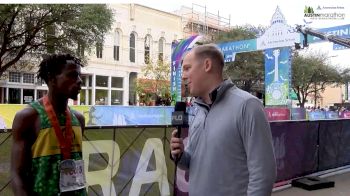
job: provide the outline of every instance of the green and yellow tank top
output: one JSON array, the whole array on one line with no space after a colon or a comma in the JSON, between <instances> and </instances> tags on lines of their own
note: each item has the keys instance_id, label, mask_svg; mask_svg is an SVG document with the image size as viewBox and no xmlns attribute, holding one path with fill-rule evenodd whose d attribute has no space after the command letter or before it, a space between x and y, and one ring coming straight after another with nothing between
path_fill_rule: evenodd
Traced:
<instances>
[{"instance_id":1,"label":"green and yellow tank top","mask_svg":"<svg viewBox=\"0 0 350 196\"><path fill-rule=\"evenodd\" d=\"M33 191L35 195L51 196L56 196L60 194L59 187L59 176L60 178L59 165L60 161L64 159L63 158L59 145L58 139L56 137L54 129L51 125L50 121L43 105L36 101L29 104L38 112L40 120L40 129L38 136L31 149L32 155L32 162L31 175L33 179L32 191ZM82 133L79 120L75 116L71 111L73 137L71 155L71 159L78 160L82 160ZM65 128L65 116L63 115L57 116L63 132ZM77 191L71 192L66 192L70 195L86 195L85 188Z\"/></svg>"}]
</instances>

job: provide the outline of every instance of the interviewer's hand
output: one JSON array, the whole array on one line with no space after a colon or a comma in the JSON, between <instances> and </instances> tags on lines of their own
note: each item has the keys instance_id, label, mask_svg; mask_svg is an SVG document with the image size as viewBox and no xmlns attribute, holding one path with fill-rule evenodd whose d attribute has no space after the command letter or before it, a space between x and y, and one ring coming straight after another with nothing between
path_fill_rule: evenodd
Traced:
<instances>
[{"instance_id":1,"label":"interviewer's hand","mask_svg":"<svg viewBox=\"0 0 350 196\"><path fill-rule=\"evenodd\" d=\"M174 160L175 160L180 157L183 151L184 151L184 147L183 140L182 138L178 138L176 137L177 131L177 129L175 129L174 131L173 129L171 140L170 142L171 154Z\"/></svg>"}]
</instances>

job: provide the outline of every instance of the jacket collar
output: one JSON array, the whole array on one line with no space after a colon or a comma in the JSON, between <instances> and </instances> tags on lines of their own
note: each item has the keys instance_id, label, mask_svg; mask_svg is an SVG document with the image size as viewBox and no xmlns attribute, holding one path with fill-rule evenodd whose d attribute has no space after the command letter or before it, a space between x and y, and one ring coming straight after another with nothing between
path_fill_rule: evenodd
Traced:
<instances>
[{"instance_id":1,"label":"jacket collar","mask_svg":"<svg viewBox=\"0 0 350 196\"><path fill-rule=\"evenodd\" d=\"M235 86L231 80L232 79L226 79L217 87L209 94L209 96L211 100L212 104L209 105L204 102L202 98L199 98L195 100L195 104L196 103L200 105L203 105L209 108L215 101L219 101L226 91L227 90L230 88Z\"/></svg>"}]
</instances>

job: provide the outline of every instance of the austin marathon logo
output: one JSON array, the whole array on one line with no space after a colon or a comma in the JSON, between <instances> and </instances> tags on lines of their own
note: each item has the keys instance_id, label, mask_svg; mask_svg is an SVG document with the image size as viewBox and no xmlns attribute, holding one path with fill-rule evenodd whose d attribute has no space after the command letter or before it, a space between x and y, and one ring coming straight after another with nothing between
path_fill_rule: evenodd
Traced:
<instances>
[{"instance_id":1,"label":"austin marathon logo","mask_svg":"<svg viewBox=\"0 0 350 196\"><path fill-rule=\"evenodd\" d=\"M319 5L315 8L314 8L310 6L305 6L304 11L304 18L315 20L341 20L345 19L345 8L342 6L323 6Z\"/></svg>"}]
</instances>

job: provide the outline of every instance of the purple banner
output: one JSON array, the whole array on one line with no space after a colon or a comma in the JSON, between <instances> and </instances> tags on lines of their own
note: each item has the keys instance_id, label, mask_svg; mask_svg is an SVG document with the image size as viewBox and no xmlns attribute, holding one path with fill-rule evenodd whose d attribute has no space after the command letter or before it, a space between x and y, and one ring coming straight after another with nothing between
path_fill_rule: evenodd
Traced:
<instances>
[{"instance_id":1,"label":"purple banner","mask_svg":"<svg viewBox=\"0 0 350 196\"><path fill-rule=\"evenodd\" d=\"M350 164L350 144L349 146L350 138L350 120L342 120L340 121L326 121L320 122L320 128L319 137L320 143L319 152L320 156L319 169L322 170L338 167Z\"/></svg>"},{"instance_id":2,"label":"purple banner","mask_svg":"<svg viewBox=\"0 0 350 196\"><path fill-rule=\"evenodd\" d=\"M306 119L306 112L305 108L292 108L292 120L302 120Z\"/></svg>"},{"instance_id":3,"label":"purple banner","mask_svg":"<svg viewBox=\"0 0 350 196\"><path fill-rule=\"evenodd\" d=\"M350 111L344 111L342 112L340 117L343 118L350 118Z\"/></svg>"},{"instance_id":4,"label":"purple banner","mask_svg":"<svg viewBox=\"0 0 350 196\"><path fill-rule=\"evenodd\" d=\"M303 121L301 122L271 122L270 124L272 132L274 146L277 166L277 178L276 182L292 179L296 177L301 176L315 172L317 169L317 144L318 122L311 122Z\"/></svg>"}]
</instances>

